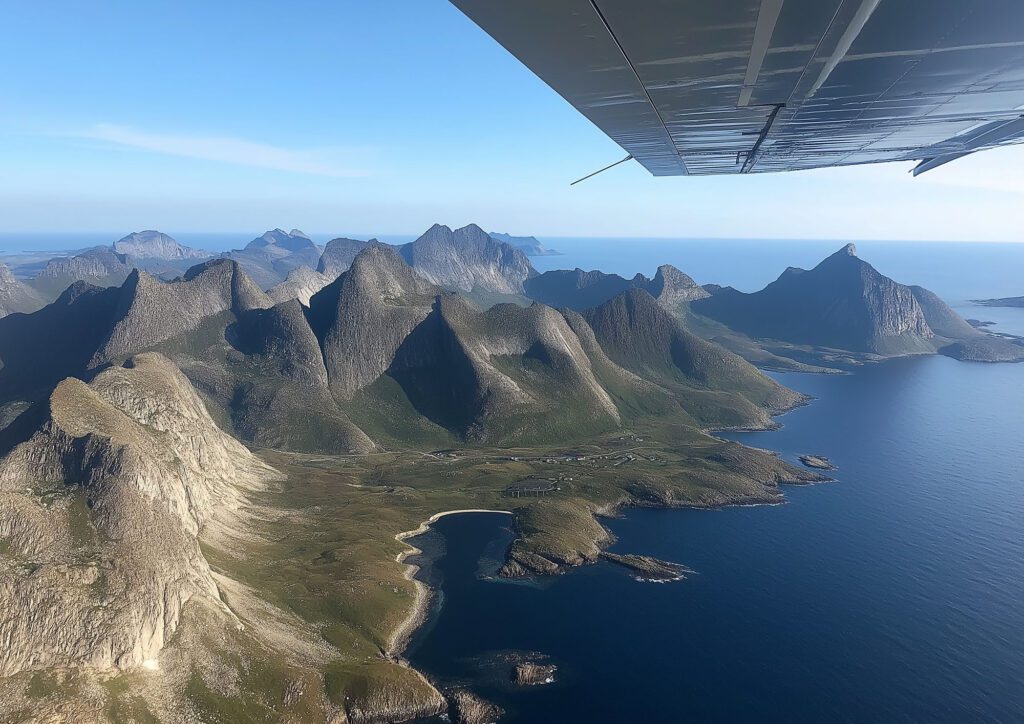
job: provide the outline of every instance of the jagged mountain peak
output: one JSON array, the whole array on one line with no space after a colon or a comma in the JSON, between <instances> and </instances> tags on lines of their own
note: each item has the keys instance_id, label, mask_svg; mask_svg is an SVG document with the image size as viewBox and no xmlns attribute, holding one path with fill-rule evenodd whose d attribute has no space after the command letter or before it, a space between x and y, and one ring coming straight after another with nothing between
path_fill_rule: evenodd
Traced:
<instances>
[{"instance_id":1,"label":"jagged mountain peak","mask_svg":"<svg viewBox=\"0 0 1024 724\"><path fill-rule=\"evenodd\" d=\"M453 230L441 224L435 224L416 240L401 247L401 254L406 262L432 283L450 290L466 292L477 290L503 294L523 294L523 282L537 274L522 251L504 242L495 240L475 223Z\"/></svg>"},{"instance_id":2,"label":"jagged mountain peak","mask_svg":"<svg viewBox=\"0 0 1024 724\"><path fill-rule=\"evenodd\" d=\"M858 255L855 243L849 243L819 263L819 267L824 266L845 263L855 260L867 265L867 262L863 262Z\"/></svg>"}]
</instances>

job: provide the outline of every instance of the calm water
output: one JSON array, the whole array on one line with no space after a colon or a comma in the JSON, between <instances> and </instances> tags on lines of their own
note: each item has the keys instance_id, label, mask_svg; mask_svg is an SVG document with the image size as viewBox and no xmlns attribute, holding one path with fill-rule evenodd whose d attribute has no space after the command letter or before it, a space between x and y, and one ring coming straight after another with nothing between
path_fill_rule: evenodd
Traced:
<instances>
[{"instance_id":1,"label":"calm water","mask_svg":"<svg viewBox=\"0 0 1024 724\"><path fill-rule=\"evenodd\" d=\"M526 722L721 721L1024 721L1024 365L963 364L940 356L887 362L845 376L775 375L781 382L819 398L813 404L784 416L781 432L732 435L745 443L777 450L788 459L807 452L827 455L839 466L838 483L787 490L788 505L703 511L633 511L608 525L618 538L613 551L646 553L692 566L699 574L683 582L661 585L638 583L620 569L600 563L534 587L479 579L480 558L494 558L509 539L506 516L482 514L448 517L437 524L449 551L435 566L443 582L443 606L411 655L413 663L442 681L464 680ZM564 680L550 687L516 692L485 670L495 651L542 651L560 665Z\"/></svg>"}]
</instances>

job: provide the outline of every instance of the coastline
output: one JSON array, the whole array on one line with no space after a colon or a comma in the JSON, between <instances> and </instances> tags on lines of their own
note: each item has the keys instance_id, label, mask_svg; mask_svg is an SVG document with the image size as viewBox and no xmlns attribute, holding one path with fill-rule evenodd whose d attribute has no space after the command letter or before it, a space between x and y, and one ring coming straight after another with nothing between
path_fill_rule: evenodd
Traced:
<instances>
[{"instance_id":1,"label":"coastline","mask_svg":"<svg viewBox=\"0 0 1024 724\"><path fill-rule=\"evenodd\" d=\"M404 577L415 585L415 598L410 613L395 630L390 637L386 654L390 659L404 662L402 655L416 630L425 623L430 611L430 603L434 594L428 585L414 578L421 567L414 564L405 564ZM512 511L491 509L474 508L447 510L433 514L415 529L398 533L393 537L397 541L405 543L406 549L398 554L395 559L397 563L403 564L408 557L422 553L421 549L405 542L409 539L427 532L433 523L446 516L465 513L492 513L512 516Z\"/></svg>"}]
</instances>

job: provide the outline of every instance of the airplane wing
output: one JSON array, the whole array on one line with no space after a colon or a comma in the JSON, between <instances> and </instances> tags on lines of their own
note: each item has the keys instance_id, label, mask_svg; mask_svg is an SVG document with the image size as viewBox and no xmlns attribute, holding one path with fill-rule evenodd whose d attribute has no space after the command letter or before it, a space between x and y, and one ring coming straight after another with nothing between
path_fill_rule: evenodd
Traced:
<instances>
[{"instance_id":1,"label":"airplane wing","mask_svg":"<svg viewBox=\"0 0 1024 724\"><path fill-rule=\"evenodd\" d=\"M656 176L771 172L893 161L920 161L914 175L970 153L1024 140L1024 0L450 0L456 6Z\"/></svg>"}]
</instances>

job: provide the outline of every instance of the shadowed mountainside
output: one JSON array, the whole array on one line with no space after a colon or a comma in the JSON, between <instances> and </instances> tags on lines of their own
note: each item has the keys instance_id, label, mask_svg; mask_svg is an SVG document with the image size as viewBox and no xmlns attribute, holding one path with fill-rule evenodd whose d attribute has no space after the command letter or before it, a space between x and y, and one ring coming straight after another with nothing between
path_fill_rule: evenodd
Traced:
<instances>
[{"instance_id":1,"label":"shadowed mountainside","mask_svg":"<svg viewBox=\"0 0 1024 724\"><path fill-rule=\"evenodd\" d=\"M532 299L556 307L566 307L580 311L595 307L629 289L642 289L650 293L660 304L674 313L680 312L687 303L709 296L707 292L693 281L690 277L671 265L661 265L651 280L639 273L631 279L598 271L585 271L581 269L549 271L527 280L524 285L526 295Z\"/></svg>"}]
</instances>

